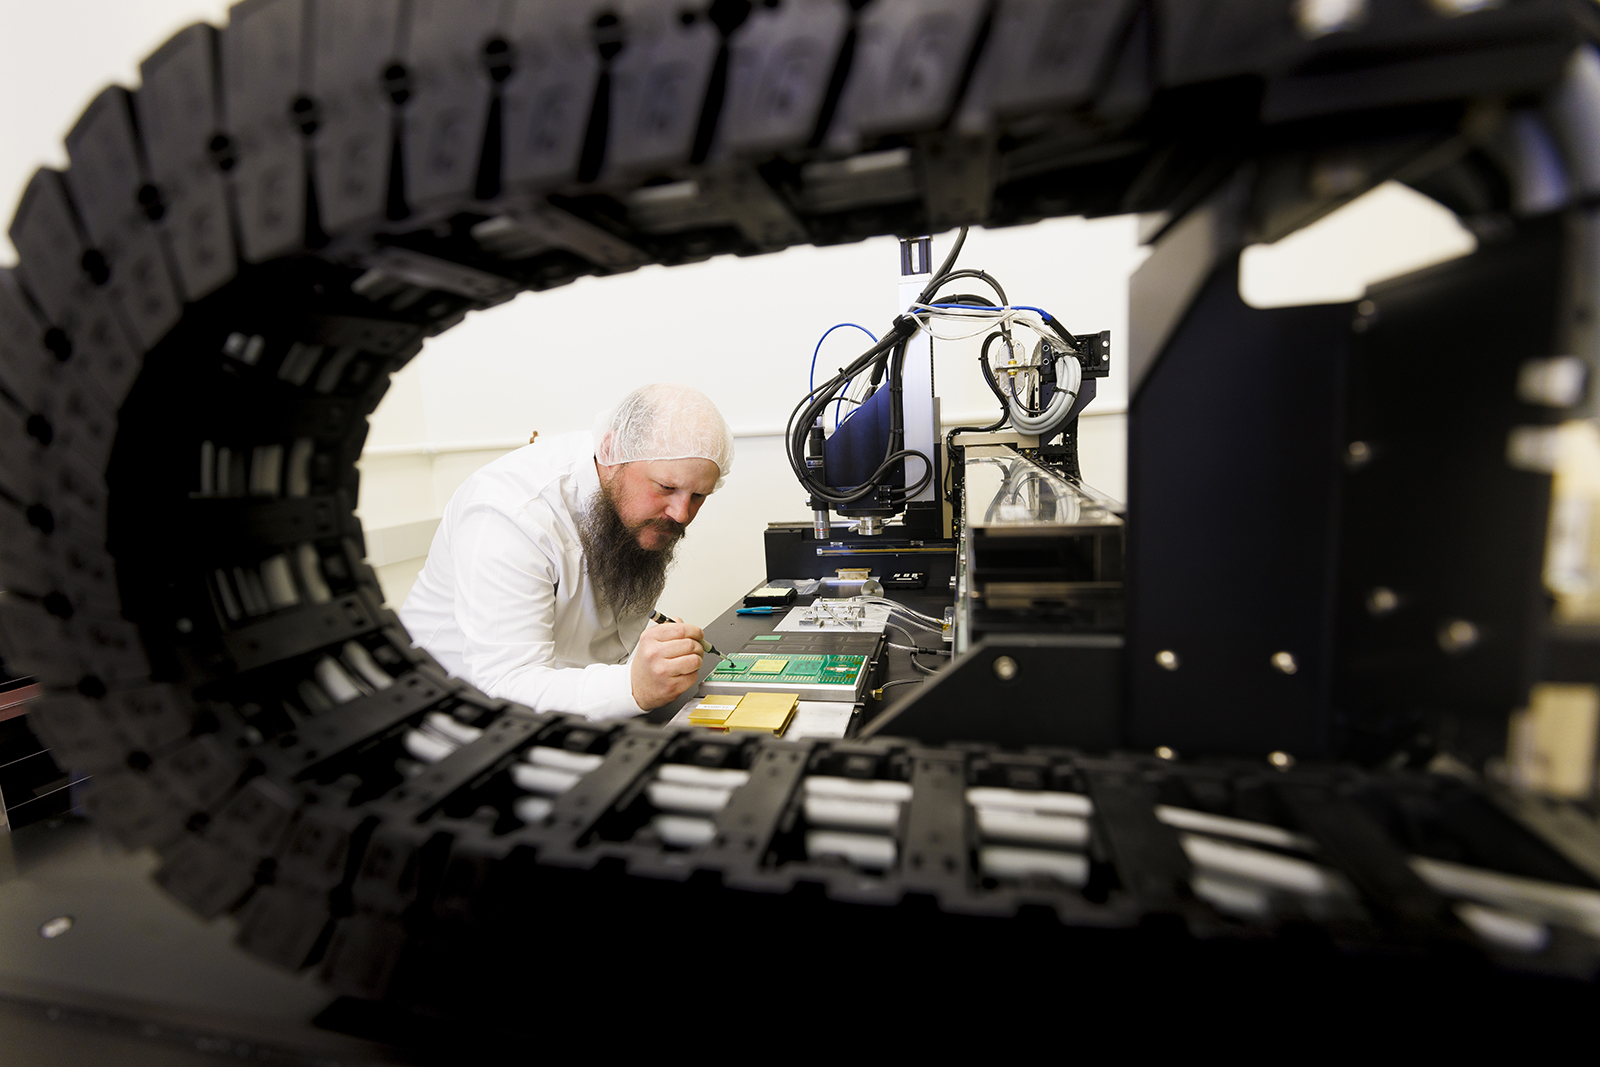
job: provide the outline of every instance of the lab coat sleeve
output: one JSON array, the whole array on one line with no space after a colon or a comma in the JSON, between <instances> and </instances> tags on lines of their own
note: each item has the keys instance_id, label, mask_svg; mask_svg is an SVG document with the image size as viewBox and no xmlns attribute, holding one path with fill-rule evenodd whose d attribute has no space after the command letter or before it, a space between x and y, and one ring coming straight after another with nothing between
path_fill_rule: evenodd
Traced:
<instances>
[{"instance_id":1,"label":"lab coat sleeve","mask_svg":"<svg viewBox=\"0 0 1600 1067\"><path fill-rule=\"evenodd\" d=\"M597 720L643 714L632 696L629 664L595 664L580 668L552 667L555 654L556 583L559 576L558 545L537 537L494 508L475 507L461 517L453 538L452 563L456 579L455 618L463 636L463 659L469 679L488 695L512 700L539 711L571 712Z\"/></svg>"}]
</instances>

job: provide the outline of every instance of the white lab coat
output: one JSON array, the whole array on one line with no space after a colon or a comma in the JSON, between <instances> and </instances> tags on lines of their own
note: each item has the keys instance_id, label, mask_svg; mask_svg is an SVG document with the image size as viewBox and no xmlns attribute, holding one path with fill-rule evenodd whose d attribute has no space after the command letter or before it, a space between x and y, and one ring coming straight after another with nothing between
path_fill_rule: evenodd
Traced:
<instances>
[{"instance_id":1,"label":"white lab coat","mask_svg":"<svg viewBox=\"0 0 1600 1067\"><path fill-rule=\"evenodd\" d=\"M449 673L470 682L488 695L510 699L540 711L574 712L597 720L642 714L632 696L629 661L649 614L619 620L610 608L598 602L587 573L576 523L599 487L591 432L538 439L475 472L452 496L433 541L424 567L399 613L414 642L429 651Z\"/></svg>"}]
</instances>

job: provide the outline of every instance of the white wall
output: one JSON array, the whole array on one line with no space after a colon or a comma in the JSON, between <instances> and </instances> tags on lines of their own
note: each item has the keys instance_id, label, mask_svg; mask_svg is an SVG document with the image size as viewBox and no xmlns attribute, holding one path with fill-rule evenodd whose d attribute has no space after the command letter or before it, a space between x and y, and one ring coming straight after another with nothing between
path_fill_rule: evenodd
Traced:
<instances>
[{"instance_id":1,"label":"white wall","mask_svg":"<svg viewBox=\"0 0 1600 1067\"><path fill-rule=\"evenodd\" d=\"M774 435L802 392L815 339L834 321L857 321L877 332L895 312L896 250L889 238L841 247L797 250L752 260L725 258L671 270L647 268L621 278L583 281L478 315L433 343L400 375L373 421L359 505L381 578L397 602L421 563L416 553L453 489L473 470L529 435L587 427L595 412L628 388L651 380L674 379L695 383L715 398L740 436L736 474L706 507L685 543L665 600L668 609L694 619L708 619L762 575L760 531L768 520L805 518L804 504ZM0 0L0 192L0 208L13 205L36 166L66 164L60 139L96 91L111 80L136 85L138 62L189 21L226 19L225 0ZM1081 427L1086 480L1114 496L1124 494L1126 386L1120 363L1127 331L1126 278L1142 257L1130 219L1064 220L971 235L961 262L994 272L1017 302L1043 305L1079 331L1112 329L1114 371ZM1355 297L1366 282L1469 250L1472 241L1448 214L1407 191L1386 187L1326 222L1245 257L1242 290L1258 306ZM984 416L991 404L973 367L974 345L939 345L936 379L949 422ZM830 337L818 365L833 368L860 350L849 330ZM8 239L0 234L0 265L15 261Z\"/></svg>"},{"instance_id":2,"label":"white wall","mask_svg":"<svg viewBox=\"0 0 1600 1067\"><path fill-rule=\"evenodd\" d=\"M760 535L768 521L806 519L804 500L787 465L779 433L803 392L816 340L833 323L854 321L879 334L896 312L897 242L884 238L839 247L794 249L754 260L725 257L681 268L649 267L620 278L589 279L477 315L432 343L402 374L376 414L363 467L362 517L371 529L436 516L464 476L504 451L455 451L475 442L522 442L528 434L587 428L596 412L629 388L654 380L681 380L700 387L720 405L739 438L736 472L706 506L684 545L663 601L669 610L703 622L765 576ZM984 268L999 279L1013 302L1044 306L1077 332L1113 330L1112 372L1081 424L1080 450L1085 480L1117 498L1125 497L1127 384L1121 357L1127 333L1127 278L1148 252L1136 243L1134 219L1067 219L970 234L959 263ZM1319 223L1269 247L1248 249L1241 268L1241 292L1256 306L1354 300L1369 282L1471 251L1473 239L1446 210L1401 186L1386 185ZM936 383L946 426L989 419L993 403L976 369L977 341L935 344ZM827 339L817 366L831 371L861 350L866 340L858 331L840 330ZM378 567L391 598L402 599L421 562L393 560ZM942 258L953 234L935 240L935 257ZM449 449L431 457L407 449Z\"/></svg>"},{"instance_id":3,"label":"white wall","mask_svg":"<svg viewBox=\"0 0 1600 1067\"><path fill-rule=\"evenodd\" d=\"M13 208L35 169L44 165L63 167L67 163L62 138L97 92L111 82L137 86L139 63L181 27L203 19L221 25L230 4L224 0L0 0L0 125L0 206L8 227ZM11 265L16 257L8 236L0 232L0 264Z\"/></svg>"},{"instance_id":4,"label":"white wall","mask_svg":"<svg viewBox=\"0 0 1600 1067\"><path fill-rule=\"evenodd\" d=\"M658 380L682 380L707 392L725 414L737 437L738 459L725 487L707 502L684 545L663 601L669 611L708 620L764 577L762 531L770 520L806 520L805 499L787 465L780 433L805 390L816 340L836 322L857 322L880 336L897 312L899 245L892 237L827 248L798 248L752 260L728 256L679 268L648 267L621 277L584 280L476 315L430 344L402 373L374 417L363 468L360 514L371 529L437 515L461 478L537 429L542 435L590 427L596 414L635 386ZM1133 218L1091 221L1067 219L970 234L959 262L991 271L1014 302L1044 306L1077 332L1113 331L1112 371L1084 422L1082 457L1087 481L1116 497L1124 493L1126 383L1120 357L1127 327L1126 277L1147 252L1136 244ZM935 375L946 425L993 421L995 403L976 370L980 339L935 344ZM829 336L818 357L819 381L871 344L858 330L839 330ZM390 598L400 598L417 571L415 561L397 560L379 565ZM934 256L942 259L955 234L935 238ZM503 446L487 452L456 451L474 442Z\"/></svg>"}]
</instances>

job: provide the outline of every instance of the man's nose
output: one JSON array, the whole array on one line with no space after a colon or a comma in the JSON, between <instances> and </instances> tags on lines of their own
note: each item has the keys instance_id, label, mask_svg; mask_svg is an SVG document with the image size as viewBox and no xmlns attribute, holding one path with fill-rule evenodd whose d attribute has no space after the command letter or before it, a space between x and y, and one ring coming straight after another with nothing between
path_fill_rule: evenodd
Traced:
<instances>
[{"instance_id":1,"label":"man's nose","mask_svg":"<svg viewBox=\"0 0 1600 1067\"><path fill-rule=\"evenodd\" d=\"M679 495L675 494L668 502L665 513L667 517L676 522L685 525L690 521L691 515L688 494Z\"/></svg>"}]
</instances>

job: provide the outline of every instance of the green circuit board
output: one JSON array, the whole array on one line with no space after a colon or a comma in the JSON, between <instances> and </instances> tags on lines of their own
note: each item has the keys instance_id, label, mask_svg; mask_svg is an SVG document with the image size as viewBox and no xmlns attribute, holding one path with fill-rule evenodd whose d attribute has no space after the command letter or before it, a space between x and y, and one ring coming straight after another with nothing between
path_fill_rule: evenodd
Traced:
<instances>
[{"instance_id":1,"label":"green circuit board","mask_svg":"<svg viewBox=\"0 0 1600 1067\"><path fill-rule=\"evenodd\" d=\"M733 653L719 663L708 680L718 682L778 683L804 685L836 685L853 688L867 658L862 655L805 655Z\"/></svg>"}]
</instances>

